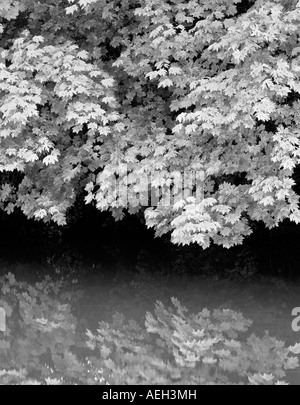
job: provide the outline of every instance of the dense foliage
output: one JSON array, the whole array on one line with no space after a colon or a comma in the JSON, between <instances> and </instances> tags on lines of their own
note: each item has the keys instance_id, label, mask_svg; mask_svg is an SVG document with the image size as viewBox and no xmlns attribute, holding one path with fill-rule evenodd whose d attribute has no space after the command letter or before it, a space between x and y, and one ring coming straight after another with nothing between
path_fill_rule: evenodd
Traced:
<instances>
[{"instance_id":1,"label":"dense foliage","mask_svg":"<svg viewBox=\"0 0 300 405\"><path fill-rule=\"evenodd\" d=\"M278 385L285 384L286 371L294 369L298 366L299 345L290 347L266 334L263 338L247 333L251 325L251 321L245 319L240 313L229 310L220 310L210 311L205 309L198 313L190 313L177 299L172 298L172 305L168 308L161 302L156 302L154 314L147 312L144 327L135 321L127 321L122 314L115 313L112 323L100 321L96 331L86 330L76 316L76 305L79 297L77 287L71 282L56 281L49 276L37 283L19 282L11 273L0 278L1 305L6 311L6 330L0 332L0 384L149 384L217 384Z\"/></svg>"},{"instance_id":2,"label":"dense foliage","mask_svg":"<svg viewBox=\"0 0 300 405\"><path fill-rule=\"evenodd\" d=\"M293 173L299 162L299 99L300 49L298 39L300 20L300 3L296 0L191 0L2 0L0 7L0 46L2 50L0 64L0 132L1 208L9 214L19 207L27 217L65 224L67 212L77 197L84 195L86 203L92 203L100 210L111 210L116 219L122 218L126 209L132 214L142 210L148 227L153 227L158 236L171 231L173 242L187 244L194 242L206 247L212 242L227 247L242 243L244 237L250 234L252 221L263 221L270 229L286 219L299 223L298 197L294 190ZM202 201L192 193L183 194L177 183L185 173L201 174ZM148 192L145 179L149 179L158 203L145 208L136 194ZM171 189L173 196L168 205L159 197L160 190ZM196 174L190 184L190 192L200 183ZM128 199L122 197L128 188L131 193Z\"/></svg>"}]
</instances>

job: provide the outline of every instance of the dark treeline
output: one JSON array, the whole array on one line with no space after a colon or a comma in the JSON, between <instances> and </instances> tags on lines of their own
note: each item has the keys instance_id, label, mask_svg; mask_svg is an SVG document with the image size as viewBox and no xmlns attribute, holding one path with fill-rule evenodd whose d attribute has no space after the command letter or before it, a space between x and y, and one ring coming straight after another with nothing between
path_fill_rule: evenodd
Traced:
<instances>
[{"instance_id":1,"label":"dark treeline","mask_svg":"<svg viewBox=\"0 0 300 405\"><path fill-rule=\"evenodd\" d=\"M50 259L54 262L59 261L72 266L96 266L101 264L102 268L109 269L121 263L123 268L136 269L148 269L152 271L162 270L168 272L173 272L221 274L227 275L236 272L246 276L254 274L260 274L281 275L285 277L296 277L300 274L299 263L300 227L287 221L272 230L266 229L264 225L259 223L255 225L253 234L245 240L243 245L227 249L213 245L204 251L199 245L181 246L172 244L168 235L161 238L155 238L154 232L145 226L142 218L134 215L128 215L121 221L115 222L110 213L102 213L91 206L77 205L70 211L68 225L61 227L52 223L45 224L37 221L28 219L20 212L10 215L1 212L0 227L0 255L2 260L13 262L26 262L37 261L43 263Z\"/></svg>"}]
</instances>

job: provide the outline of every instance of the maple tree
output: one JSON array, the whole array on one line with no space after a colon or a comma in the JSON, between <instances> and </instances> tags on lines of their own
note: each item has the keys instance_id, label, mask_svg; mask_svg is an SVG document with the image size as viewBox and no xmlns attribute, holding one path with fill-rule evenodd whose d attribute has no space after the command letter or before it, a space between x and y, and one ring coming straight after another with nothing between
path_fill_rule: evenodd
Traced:
<instances>
[{"instance_id":1,"label":"maple tree","mask_svg":"<svg viewBox=\"0 0 300 405\"><path fill-rule=\"evenodd\" d=\"M270 229L286 219L300 223L299 198L294 189L293 173L300 162L299 102L300 48L298 35L300 24L300 2L296 0L138 0L2 0L0 6L0 117L0 168L1 174L0 207L9 214L19 207L27 217L65 225L67 212L78 196L84 194L85 201L94 205L100 210L110 210L116 219L121 219L127 209L131 214L143 210L147 226L155 229L157 236L170 232L174 243L197 243L206 248L212 241L227 248L240 243L250 234L252 221L263 221ZM145 192L145 176L151 176L152 187L157 193L165 187L175 187L177 176L186 171L193 173L204 173L203 190L204 198L200 201L193 195L183 197L171 203L145 207L138 198L121 199L116 190L116 178L119 186L129 188L138 194Z\"/></svg>"}]
</instances>

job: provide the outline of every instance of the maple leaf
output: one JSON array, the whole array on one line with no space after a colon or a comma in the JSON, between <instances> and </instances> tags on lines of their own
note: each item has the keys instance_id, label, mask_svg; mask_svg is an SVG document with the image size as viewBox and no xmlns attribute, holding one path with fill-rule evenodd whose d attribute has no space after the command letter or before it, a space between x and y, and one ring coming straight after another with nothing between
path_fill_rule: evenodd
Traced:
<instances>
[{"instance_id":1,"label":"maple leaf","mask_svg":"<svg viewBox=\"0 0 300 405\"><path fill-rule=\"evenodd\" d=\"M4 187L0 195L4 210L11 212L18 206L28 217L65 224L67 211L85 188L85 202L95 203L100 210L112 210L116 219L121 219L125 208L134 214L140 207L136 198L122 199L116 190L131 187L135 196L146 191L145 181L139 181L146 172L152 178L157 203L144 210L147 224L160 235L171 232L173 242L183 244L198 243L205 248L212 242L228 247L241 242L251 231L251 220L263 220L268 226L289 219L298 223L297 198L291 181L294 169L300 162L300 139L298 117L299 104L293 95L300 93L297 36L300 26L299 6L294 2L257 2L241 13L236 0L208 2L174 2L170 4L162 0L142 2L137 8L125 2L120 10L112 1L80 0L56 1L55 13L50 13L47 5L32 1L4 0L0 4L1 31L5 32L0 51L0 170L4 172L21 171L24 178L20 184ZM194 182L185 195L179 180L165 174L177 172L205 172L205 180L197 200ZM33 16L21 25L17 24L20 13ZM187 195L192 195L196 200L188 200ZM158 172L165 173L159 180Z\"/></svg>"}]
</instances>

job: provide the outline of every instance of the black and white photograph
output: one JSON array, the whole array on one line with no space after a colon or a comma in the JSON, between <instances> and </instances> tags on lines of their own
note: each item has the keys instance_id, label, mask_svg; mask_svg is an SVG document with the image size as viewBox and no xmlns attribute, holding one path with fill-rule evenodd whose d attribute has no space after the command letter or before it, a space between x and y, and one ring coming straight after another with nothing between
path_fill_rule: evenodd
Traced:
<instances>
[{"instance_id":1,"label":"black and white photograph","mask_svg":"<svg viewBox=\"0 0 300 405\"><path fill-rule=\"evenodd\" d=\"M145 399L202 400L202 386L300 385L300 0L0 0L0 386L98 386L94 392L99 400L124 400L130 403Z\"/></svg>"}]
</instances>

